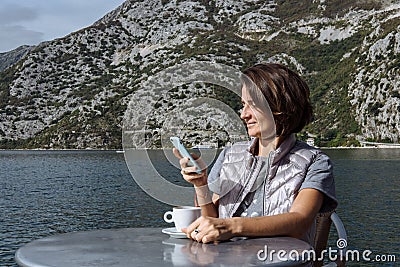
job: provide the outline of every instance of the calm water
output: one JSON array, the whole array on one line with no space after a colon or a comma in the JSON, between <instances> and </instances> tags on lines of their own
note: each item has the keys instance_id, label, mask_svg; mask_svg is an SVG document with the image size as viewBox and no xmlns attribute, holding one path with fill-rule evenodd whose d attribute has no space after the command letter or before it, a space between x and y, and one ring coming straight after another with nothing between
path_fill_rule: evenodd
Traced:
<instances>
[{"instance_id":1,"label":"calm water","mask_svg":"<svg viewBox=\"0 0 400 267\"><path fill-rule=\"evenodd\" d=\"M162 214L171 208L147 196L135 183L126 166L123 155L110 151L0 151L0 266L15 266L14 255L17 248L32 240L59 233L106 228L137 227L167 227L162 218ZM400 215L400 149L356 149L354 150L325 150L334 162L337 192L340 205L337 211L344 223L349 237L349 248L363 250L369 249L375 254L395 254L398 262L383 264L349 263L349 266L393 266L400 265L399 245ZM175 183L181 183L178 171L164 161L158 160L159 169L168 169L168 178ZM157 162L157 156L151 156Z\"/></svg>"}]
</instances>

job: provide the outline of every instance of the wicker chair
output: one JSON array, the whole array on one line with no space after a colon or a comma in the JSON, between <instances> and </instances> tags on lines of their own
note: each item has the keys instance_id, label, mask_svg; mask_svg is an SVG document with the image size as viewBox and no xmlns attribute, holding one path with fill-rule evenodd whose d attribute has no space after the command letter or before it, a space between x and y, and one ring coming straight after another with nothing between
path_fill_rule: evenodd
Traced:
<instances>
[{"instance_id":1,"label":"wicker chair","mask_svg":"<svg viewBox=\"0 0 400 267\"><path fill-rule=\"evenodd\" d=\"M332 267L336 266L340 267L345 266L345 257L340 258L339 254L340 255L346 255L347 237L346 231L342 222L336 212L330 212L328 213L322 213L318 214L317 219L316 235L315 238L314 247L317 257L318 258L323 250L326 249L330 228L333 221L334 225L338 234L338 238L346 244L343 248L339 249L338 259L337 261L328 263L323 267ZM315 267L320 267L323 265L323 261L315 261L314 264Z\"/></svg>"}]
</instances>

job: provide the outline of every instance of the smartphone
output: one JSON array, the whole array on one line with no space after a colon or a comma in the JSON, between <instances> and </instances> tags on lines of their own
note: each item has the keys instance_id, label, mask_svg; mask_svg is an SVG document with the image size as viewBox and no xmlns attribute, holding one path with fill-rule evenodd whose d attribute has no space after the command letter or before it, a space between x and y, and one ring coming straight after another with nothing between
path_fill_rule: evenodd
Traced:
<instances>
[{"instance_id":1,"label":"smartphone","mask_svg":"<svg viewBox=\"0 0 400 267\"><path fill-rule=\"evenodd\" d=\"M199 174L202 172L200 167L193 158L185 147L182 143L179 137L173 136L175 137L170 137L170 140L176 149L180 152L181 156L189 158L188 166L195 166L198 170L195 172Z\"/></svg>"}]
</instances>

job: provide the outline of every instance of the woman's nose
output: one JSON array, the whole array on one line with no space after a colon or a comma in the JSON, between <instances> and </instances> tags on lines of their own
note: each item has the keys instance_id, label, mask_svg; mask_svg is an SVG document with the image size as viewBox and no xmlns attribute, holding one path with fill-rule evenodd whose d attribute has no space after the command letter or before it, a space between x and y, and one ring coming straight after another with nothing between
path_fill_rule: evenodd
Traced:
<instances>
[{"instance_id":1,"label":"woman's nose","mask_svg":"<svg viewBox=\"0 0 400 267\"><path fill-rule=\"evenodd\" d=\"M245 119L248 118L250 113L249 114L249 110L246 104L242 109L241 112L240 117L241 119Z\"/></svg>"}]
</instances>

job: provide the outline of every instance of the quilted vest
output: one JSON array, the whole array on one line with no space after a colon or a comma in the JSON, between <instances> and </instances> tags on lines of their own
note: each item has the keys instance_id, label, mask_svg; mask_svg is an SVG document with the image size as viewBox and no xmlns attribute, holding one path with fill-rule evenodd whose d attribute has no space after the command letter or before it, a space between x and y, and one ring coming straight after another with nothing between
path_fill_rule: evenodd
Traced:
<instances>
[{"instance_id":1,"label":"quilted vest","mask_svg":"<svg viewBox=\"0 0 400 267\"><path fill-rule=\"evenodd\" d=\"M270 153L267 162L267 171L265 183L263 183L263 200L262 215L265 216L285 213L289 211L301 185L304 180L308 168L313 161L321 151L302 142L296 140L295 135L291 135L275 150ZM253 142L241 142L235 144L224 151L225 155L219 175L218 190L220 194L219 205L219 218L225 218L232 217L246 196L252 189L259 173L264 162L252 154L249 149L258 140L254 138Z\"/></svg>"}]
</instances>

